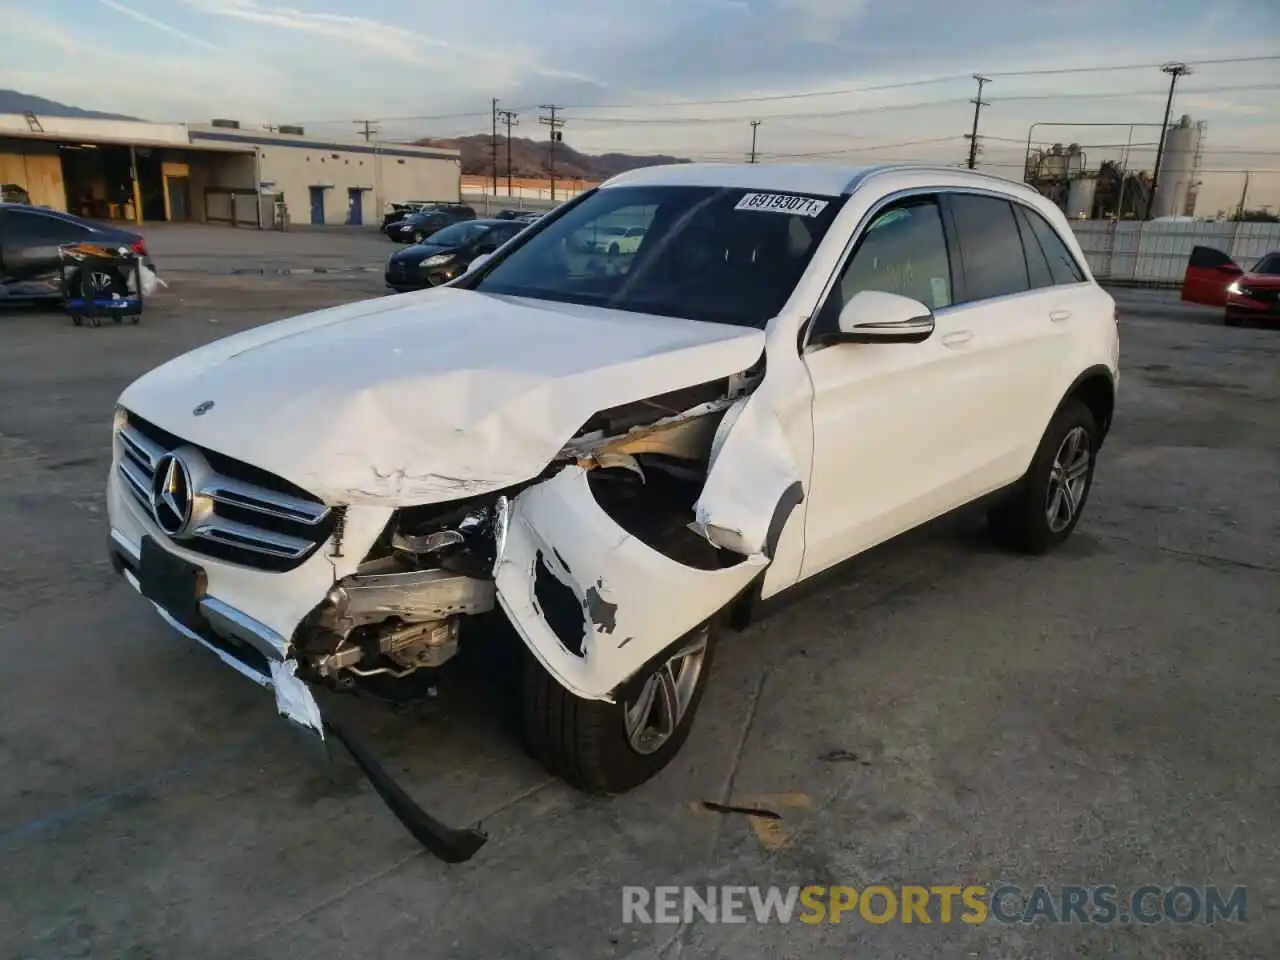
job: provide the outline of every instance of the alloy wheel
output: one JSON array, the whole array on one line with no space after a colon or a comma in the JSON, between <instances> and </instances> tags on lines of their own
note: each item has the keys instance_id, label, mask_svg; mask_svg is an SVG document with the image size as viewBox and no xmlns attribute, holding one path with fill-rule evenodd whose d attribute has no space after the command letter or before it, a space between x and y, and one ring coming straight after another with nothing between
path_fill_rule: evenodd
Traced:
<instances>
[{"instance_id":1,"label":"alloy wheel","mask_svg":"<svg viewBox=\"0 0 1280 960\"><path fill-rule=\"evenodd\" d=\"M684 718L697 687L705 663L710 627L706 625L693 633L685 644L647 678L633 703L624 704L625 730L629 745L639 754L646 755L654 753L670 740Z\"/></svg>"},{"instance_id":2,"label":"alloy wheel","mask_svg":"<svg viewBox=\"0 0 1280 960\"><path fill-rule=\"evenodd\" d=\"M1092 443L1088 432L1083 426L1076 426L1067 433L1057 451L1050 473L1045 504L1045 514L1049 530L1056 534L1067 528L1077 516L1087 489L1092 453Z\"/></svg>"}]
</instances>

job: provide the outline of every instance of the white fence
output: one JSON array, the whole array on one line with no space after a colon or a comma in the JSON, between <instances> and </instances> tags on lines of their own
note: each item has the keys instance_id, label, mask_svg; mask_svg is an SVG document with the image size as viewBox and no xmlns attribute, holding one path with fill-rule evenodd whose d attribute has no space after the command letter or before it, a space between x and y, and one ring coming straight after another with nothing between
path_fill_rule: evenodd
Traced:
<instances>
[{"instance_id":1,"label":"white fence","mask_svg":"<svg viewBox=\"0 0 1280 960\"><path fill-rule=\"evenodd\" d=\"M1280 249L1280 224L1237 222L1185 222L1153 223L1096 221L1070 221L1094 276L1100 281L1158 284L1180 284L1193 246L1204 246L1221 250L1247 271L1263 255Z\"/></svg>"}]
</instances>

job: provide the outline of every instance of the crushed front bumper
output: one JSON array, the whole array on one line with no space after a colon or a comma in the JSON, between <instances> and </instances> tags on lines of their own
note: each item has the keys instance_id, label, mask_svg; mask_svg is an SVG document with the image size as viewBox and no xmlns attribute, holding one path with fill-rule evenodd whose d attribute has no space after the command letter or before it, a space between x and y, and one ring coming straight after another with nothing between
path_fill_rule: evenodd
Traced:
<instances>
[{"instance_id":1,"label":"crushed front bumper","mask_svg":"<svg viewBox=\"0 0 1280 960\"><path fill-rule=\"evenodd\" d=\"M393 815L421 845L444 862L455 863L469 860L487 840L484 834L474 829L455 830L432 818L401 788L371 753L332 717L323 717L311 689L296 675L297 662L287 657L289 645L277 632L214 596L206 594L200 597L191 616L177 616L152 598L147 598L163 619L184 636L200 644L240 674L275 693L277 709L281 715L325 744L326 733L342 744ZM145 597L141 579L143 545L135 545L113 528L108 546L112 567L136 590Z\"/></svg>"},{"instance_id":2,"label":"crushed front bumper","mask_svg":"<svg viewBox=\"0 0 1280 960\"><path fill-rule=\"evenodd\" d=\"M273 690L280 715L324 739L324 726L318 705L308 686L296 676L297 663L286 657L288 642L275 631L217 597L206 594L199 598L196 607L197 616L180 618L155 601L148 598L158 613L178 632L202 645L234 670L258 684ZM109 546L111 565L137 591L145 595L141 582L142 546L133 544L121 532L112 529Z\"/></svg>"}]
</instances>

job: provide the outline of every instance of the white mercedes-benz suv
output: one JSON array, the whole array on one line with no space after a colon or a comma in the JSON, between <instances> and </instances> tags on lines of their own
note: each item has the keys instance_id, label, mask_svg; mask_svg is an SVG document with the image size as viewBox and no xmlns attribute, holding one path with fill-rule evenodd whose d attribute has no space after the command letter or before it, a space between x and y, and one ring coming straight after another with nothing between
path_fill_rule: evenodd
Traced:
<instances>
[{"instance_id":1,"label":"white mercedes-benz suv","mask_svg":"<svg viewBox=\"0 0 1280 960\"><path fill-rule=\"evenodd\" d=\"M170 361L132 383L118 400L108 494L113 564L171 624L274 693L280 713L322 738L334 729L314 694L434 670L455 655L474 623L506 620L527 649L523 713L528 746L550 769L590 792L624 792L657 773L682 746L707 683L721 629L744 626L763 601L935 517L983 498L998 541L1031 554L1051 549L1071 534L1087 501L1098 452L1111 423L1119 372L1115 302L1094 281L1063 214L1029 187L955 168L684 164L625 173L555 210L445 287L322 310L226 337ZM617 229L642 231L633 253L605 258L596 239Z\"/></svg>"}]
</instances>

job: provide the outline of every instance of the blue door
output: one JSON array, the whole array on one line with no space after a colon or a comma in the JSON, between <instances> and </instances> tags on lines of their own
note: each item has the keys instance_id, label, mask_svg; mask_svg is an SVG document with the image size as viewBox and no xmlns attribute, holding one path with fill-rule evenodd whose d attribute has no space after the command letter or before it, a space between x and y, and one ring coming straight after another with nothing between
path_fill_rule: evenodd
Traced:
<instances>
[{"instance_id":1,"label":"blue door","mask_svg":"<svg viewBox=\"0 0 1280 960\"><path fill-rule=\"evenodd\" d=\"M363 191L358 188L348 188L348 212L347 223L350 225L362 225L362 199Z\"/></svg>"},{"instance_id":2,"label":"blue door","mask_svg":"<svg viewBox=\"0 0 1280 960\"><path fill-rule=\"evenodd\" d=\"M313 224L324 224L324 187L311 186L309 189L310 193L310 207L311 215L310 222Z\"/></svg>"}]
</instances>

